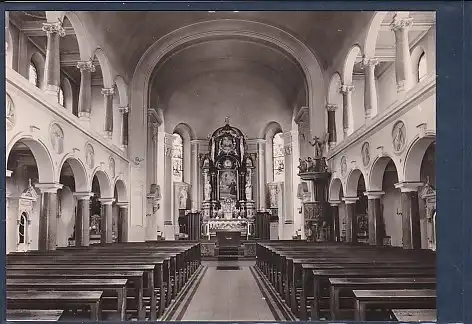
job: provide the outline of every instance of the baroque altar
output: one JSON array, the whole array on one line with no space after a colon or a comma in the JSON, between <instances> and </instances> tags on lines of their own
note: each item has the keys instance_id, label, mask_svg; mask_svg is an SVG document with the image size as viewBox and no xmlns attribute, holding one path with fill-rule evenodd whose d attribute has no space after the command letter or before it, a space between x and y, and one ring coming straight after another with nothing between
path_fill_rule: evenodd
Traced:
<instances>
[{"instance_id":1,"label":"baroque altar","mask_svg":"<svg viewBox=\"0 0 472 324\"><path fill-rule=\"evenodd\" d=\"M217 129L209 138L209 153L202 156L201 169L203 180L203 192L202 213L203 235L209 238L215 235L217 231L240 231L242 235L247 237L252 234L255 211L255 203L253 199L253 188L254 162L247 152L246 138L240 130L229 125L228 117L226 118L225 125Z\"/></svg>"}]
</instances>

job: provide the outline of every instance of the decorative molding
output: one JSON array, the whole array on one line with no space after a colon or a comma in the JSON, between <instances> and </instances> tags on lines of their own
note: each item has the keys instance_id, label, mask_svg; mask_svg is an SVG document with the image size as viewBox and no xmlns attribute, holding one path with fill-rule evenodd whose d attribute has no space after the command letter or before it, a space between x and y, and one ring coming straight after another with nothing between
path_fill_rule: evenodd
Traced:
<instances>
[{"instance_id":1,"label":"decorative molding","mask_svg":"<svg viewBox=\"0 0 472 324\"><path fill-rule=\"evenodd\" d=\"M365 69L366 68L370 66L376 66L379 62L380 61L376 58L369 58L365 56L363 56L361 60L361 67Z\"/></svg>"},{"instance_id":2,"label":"decorative molding","mask_svg":"<svg viewBox=\"0 0 472 324\"><path fill-rule=\"evenodd\" d=\"M352 92L354 90L354 86L352 85L342 84L340 88L340 92L345 93Z\"/></svg>"},{"instance_id":3,"label":"decorative molding","mask_svg":"<svg viewBox=\"0 0 472 324\"><path fill-rule=\"evenodd\" d=\"M393 125L391 134L392 138L392 143L393 149L395 154L401 154L405 148L406 146L407 141L406 126L404 122L400 120Z\"/></svg>"},{"instance_id":4,"label":"decorative molding","mask_svg":"<svg viewBox=\"0 0 472 324\"><path fill-rule=\"evenodd\" d=\"M369 166L371 160L370 151L370 146L369 142L364 142L361 148L361 153L363 165L364 167L368 167L368 164Z\"/></svg>"},{"instance_id":5,"label":"decorative molding","mask_svg":"<svg viewBox=\"0 0 472 324\"><path fill-rule=\"evenodd\" d=\"M404 181L405 182L401 182L394 184L395 188L400 189L402 193L403 192L413 192L417 191L419 187L423 186L424 184L423 182L419 182L413 181L412 182Z\"/></svg>"},{"instance_id":6,"label":"decorative molding","mask_svg":"<svg viewBox=\"0 0 472 324\"><path fill-rule=\"evenodd\" d=\"M395 31L408 28L412 25L413 21L413 18L409 17L410 18L404 17L399 17L398 14L396 14L393 19L392 23L390 25L390 29L395 32Z\"/></svg>"},{"instance_id":7,"label":"decorative molding","mask_svg":"<svg viewBox=\"0 0 472 324\"><path fill-rule=\"evenodd\" d=\"M101 94L103 94L105 96L113 96L115 92L114 89L115 88L102 88L101 90Z\"/></svg>"},{"instance_id":8,"label":"decorative molding","mask_svg":"<svg viewBox=\"0 0 472 324\"><path fill-rule=\"evenodd\" d=\"M95 72L96 70L95 65L94 67L93 61L89 60L91 61L81 61L77 62L77 67L81 72L86 71L91 72Z\"/></svg>"},{"instance_id":9,"label":"decorative molding","mask_svg":"<svg viewBox=\"0 0 472 324\"><path fill-rule=\"evenodd\" d=\"M43 23L42 27L42 31L46 32L49 37L50 34L57 33L60 37L64 37L66 35L66 31L65 30L62 26L62 24L59 20L58 22L50 23Z\"/></svg>"},{"instance_id":10,"label":"decorative molding","mask_svg":"<svg viewBox=\"0 0 472 324\"><path fill-rule=\"evenodd\" d=\"M385 193L386 192L380 191L369 191L362 193L369 199L380 199Z\"/></svg>"}]
</instances>

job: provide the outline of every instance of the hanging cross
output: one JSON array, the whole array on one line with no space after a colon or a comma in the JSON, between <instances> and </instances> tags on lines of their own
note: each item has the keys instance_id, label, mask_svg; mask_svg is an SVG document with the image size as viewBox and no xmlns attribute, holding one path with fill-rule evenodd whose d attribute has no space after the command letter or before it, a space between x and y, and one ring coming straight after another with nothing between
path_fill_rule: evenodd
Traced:
<instances>
[{"instance_id":1,"label":"hanging cross","mask_svg":"<svg viewBox=\"0 0 472 324\"><path fill-rule=\"evenodd\" d=\"M225 117L225 124L229 124L229 122L231 115L230 117L229 115Z\"/></svg>"}]
</instances>

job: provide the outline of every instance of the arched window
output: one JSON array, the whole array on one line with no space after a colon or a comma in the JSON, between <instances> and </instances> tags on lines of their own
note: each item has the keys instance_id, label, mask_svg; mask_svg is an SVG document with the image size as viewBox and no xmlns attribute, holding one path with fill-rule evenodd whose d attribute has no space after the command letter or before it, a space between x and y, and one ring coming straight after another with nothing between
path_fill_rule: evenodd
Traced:
<instances>
[{"instance_id":1,"label":"arched window","mask_svg":"<svg viewBox=\"0 0 472 324\"><path fill-rule=\"evenodd\" d=\"M276 134L275 134L273 138L273 174L274 182L283 182L284 180L284 167L285 169L284 162L283 142L282 133L280 132Z\"/></svg>"},{"instance_id":2,"label":"arched window","mask_svg":"<svg viewBox=\"0 0 472 324\"><path fill-rule=\"evenodd\" d=\"M63 89L61 86L59 89L58 100L59 104L64 107L65 107L64 104L64 94Z\"/></svg>"},{"instance_id":3,"label":"arched window","mask_svg":"<svg viewBox=\"0 0 472 324\"><path fill-rule=\"evenodd\" d=\"M25 213L22 213L20 217L18 228L18 243L21 244L25 244L26 240L26 231L27 221L27 217Z\"/></svg>"},{"instance_id":4,"label":"arched window","mask_svg":"<svg viewBox=\"0 0 472 324\"><path fill-rule=\"evenodd\" d=\"M183 140L182 138L179 134L175 133L173 134L174 138L173 144L172 163L172 176L173 182L182 182L183 180Z\"/></svg>"},{"instance_id":5,"label":"arched window","mask_svg":"<svg viewBox=\"0 0 472 324\"><path fill-rule=\"evenodd\" d=\"M419 58L418 65L418 72L417 79L419 83L427 74L427 70L426 57L424 51L420 56Z\"/></svg>"},{"instance_id":6,"label":"arched window","mask_svg":"<svg viewBox=\"0 0 472 324\"><path fill-rule=\"evenodd\" d=\"M33 84L37 87L39 86L38 73L37 68L33 61L31 61L29 67L29 71L28 76L29 82Z\"/></svg>"}]
</instances>

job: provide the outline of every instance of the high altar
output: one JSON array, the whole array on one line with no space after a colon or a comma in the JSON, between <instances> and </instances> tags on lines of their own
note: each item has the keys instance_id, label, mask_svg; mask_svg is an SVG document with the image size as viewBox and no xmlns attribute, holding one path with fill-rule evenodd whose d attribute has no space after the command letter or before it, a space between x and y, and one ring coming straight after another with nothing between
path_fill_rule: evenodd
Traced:
<instances>
[{"instance_id":1,"label":"high altar","mask_svg":"<svg viewBox=\"0 0 472 324\"><path fill-rule=\"evenodd\" d=\"M203 189L204 194L202 206L203 235L209 239L219 231L238 231L247 238L252 234L255 214L255 203L252 198L254 167L254 162L247 152L246 138L240 130L229 125L228 118L226 124L214 131L210 138L209 144L210 148L209 153L204 155L202 159L201 169L203 176Z\"/></svg>"}]
</instances>

